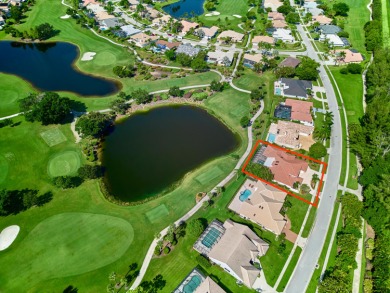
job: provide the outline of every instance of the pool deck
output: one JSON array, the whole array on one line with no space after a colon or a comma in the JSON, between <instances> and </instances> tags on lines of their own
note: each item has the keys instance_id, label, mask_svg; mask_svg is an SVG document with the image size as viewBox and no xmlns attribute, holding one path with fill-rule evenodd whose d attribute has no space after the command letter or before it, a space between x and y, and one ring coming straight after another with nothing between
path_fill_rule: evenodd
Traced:
<instances>
[{"instance_id":1,"label":"pool deck","mask_svg":"<svg viewBox=\"0 0 390 293\"><path fill-rule=\"evenodd\" d=\"M192 293L190 292L185 291L185 287L191 280L194 276L198 276L201 280L201 281L198 286L204 281L206 277L200 272L195 268L194 268L180 284L173 292L174 293ZM195 292L197 290L195 290L191 292ZM194 289L196 289L195 287Z\"/></svg>"}]
</instances>

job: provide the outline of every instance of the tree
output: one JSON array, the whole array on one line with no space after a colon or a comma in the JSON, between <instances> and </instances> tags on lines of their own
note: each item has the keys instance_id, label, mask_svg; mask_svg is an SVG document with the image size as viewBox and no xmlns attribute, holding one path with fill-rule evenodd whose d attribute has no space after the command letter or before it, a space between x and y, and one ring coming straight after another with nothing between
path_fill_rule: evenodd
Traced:
<instances>
[{"instance_id":1,"label":"tree","mask_svg":"<svg viewBox=\"0 0 390 293\"><path fill-rule=\"evenodd\" d=\"M319 159L326 156L327 152L327 150L325 146L321 143L319 142L317 142L310 146L309 151L309 156L310 156L316 159Z\"/></svg>"},{"instance_id":2,"label":"tree","mask_svg":"<svg viewBox=\"0 0 390 293\"><path fill-rule=\"evenodd\" d=\"M299 23L300 22L300 18L298 13L291 12L289 13L288 13L286 17L286 21L291 24Z\"/></svg>"},{"instance_id":3,"label":"tree","mask_svg":"<svg viewBox=\"0 0 390 293\"><path fill-rule=\"evenodd\" d=\"M295 73L295 68L291 67L283 66L284 67L279 67L275 70L275 74L277 78L286 77L294 77Z\"/></svg>"},{"instance_id":4,"label":"tree","mask_svg":"<svg viewBox=\"0 0 390 293\"><path fill-rule=\"evenodd\" d=\"M148 103L151 99L151 97L147 91L142 89L138 89L131 93L132 98L134 98L137 103L137 104L141 104Z\"/></svg>"},{"instance_id":5,"label":"tree","mask_svg":"<svg viewBox=\"0 0 390 293\"><path fill-rule=\"evenodd\" d=\"M65 189L74 188L78 186L79 184L79 177L67 176L57 176L59 177L54 177L52 180L53 184L59 188Z\"/></svg>"},{"instance_id":6,"label":"tree","mask_svg":"<svg viewBox=\"0 0 390 293\"><path fill-rule=\"evenodd\" d=\"M209 1L207 3L206 1L205 8L209 11L215 9L215 4L213 2Z\"/></svg>"},{"instance_id":7,"label":"tree","mask_svg":"<svg viewBox=\"0 0 390 293\"><path fill-rule=\"evenodd\" d=\"M99 178L103 176L103 169L101 166L97 165L82 165L78 170L78 176L83 179L85 180L90 179L95 179Z\"/></svg>"},{"instance_id":8,"label":"tree","mask_svg":"<svg viewBox=\"0 0 390 293\"><path fill-rule=\"evenodd\" d=\"M250 96L251 100L260 100L264 98L264 94L263 91L262 91L258 89L254 89L256 90L252 90Z\"/></svg>"},{"instance_id":9,"label":"tree","mask_svg":"<svg viewBox=\"0 0 390 293\"><path fill-rule=\"evenodd\" d=\"M30 122L37 121L41 122L43 126L44 125L55 124L62 122L70 113L70 107L71 103L70 99L64 97L60 97L57 93L50 92L46 92L39 95L31 94L27 97L19 102L20 110L24 113L26 120Z\"/></svg>"},{"instance_id":10,"label":"tree","mask_svg":"<svg viewBox=\"0 0 390 293\"><path fill-rule=\"evenodd\" d=\"M314 173L312 176L311 182L313 187L314 188L317 183L317 181L318 183L320 179L318 175L319 174Z\"/></svg>"},{"instance_id":11,"label":"tree","mask_svg":"<svg viewBox=\"0 0 390 293\"><path fill-rule=\"evenodd\" d=\"M226 56L224 56L222 60L222 64L226 67L229 67L231 65L232 61Z\"/></svg>"},{"instance_id":12,"label":"tree","mask_svg":"<svg viewBox=\"0 0 390 293\"><path fill-rule=\"evenodd\" d=\"M183 66L190 66L192 61L192 58L188 55L183 53L179 53L178 55L177 53L176 60Z\"/></svg>"},{"instance_id":13,"label":"tree","mask_svg":"<svg viewBox=\"0 0 390 293\"><path fill-rule=\"evenodd\" d=\"M51 38L55 33L53 26L48 23L44 23L35 27L36 33L37 31L37 38L40 40L45 40Z\"/></svg>"},{"instance_id":14,"label":"tree","mask_svg":"<svg viewBox=\"0 0 390 293\"><path fill-rule=\"evenodd\" d=\"M305 195L306 194L308 194L309 193L311 189L310 188L307 184L302 184L300 188L300 192Z\"/></svg>"},{"instance_id":15,"label":"tree","mask_svg":"<svg viewBox=\"0 0 390 293\"><path fill-rule=\"evenodd\" d=\"M349 9L350 9L348 5L346 3L340 2L339 3L335 3L333 6L333 11L335 12L335 16L348 16Z\"/></svg>"},{"instance_id":16,"label":"tree","mask_svg":"<svg viewBox=\"0 0 390 293\"><path fill-rule=\"evenodd\" d=\"M197 32L198 37L201 39L203 39L205 35L205 32L201 29L200 28Z\"/></svg>"},{"instance_id":17,"label":"tree","mask_svg":"<svg viewBox=\"0 0 390 293\"><path fill-rule=\"evenodd\" d=\"M124 8L126 9L129 8L130 5L128 0L120 0L119 5L120 5Z\"/></svg>"},{"instance_id":18,"label":"tree","mask_svg":"<svg viewBox=\"0 0 390 293\"><path fill-rule=\"evenodd\" d=\"M268 181L272 181L274 177L274 175L270 170L269 168L263 165L256 163L250 163L247 168L248 172L253 173L251 174L255 175L260 178Z\"/></svg>"},{"instance_id":19,"label":"tree","mask_svg":"<svg viewBox=\"0 0 390 293\"><path fill-rule=\"evenodd\" d=\"M250 121L249 117L247 116L243 116L240 120L240 124L243 128L247 127Z\"/></svg>"},{"instance_id":20,"label":"tree","mask_svg":"<svg viewBox=\"0 0 390 293\"><path fill-rule=\"evenodd\" d=\"M221 92L223 90L224 86L225 85L221 82L219 82L215 80L213 80L210 85L211 90L218 92Z\"/></svg>"},{"instance_id":21,"label":"tree","mask_svg":"<svg viewBox=\"0 0 390 293\"><path fill-rule=\"evenodd\" d=\"M165 238L168 242L172 243L175 239L175 231L176 227L175 224L171 224L168 228L167 234L166 234Z\"/></svg>"},{"instance_id":22,"label":"tree","mask_svg":"<svg viewBox=\"0 0 390 293\"><path fill-rule=\"evenodd\" d=\"M134 69L132 66L115 66L113 69L113 73L119 77L122 78L127 77L131 77L133 75Z\"/></svg>"},{"instance_id":23,"label":"tree","mask_svg":"<svg viewBox=\"0 0 390 293\"><path fill-rule=\"evenodd\" d=\"M170 60L174 60L176 59L176 55L174 50L172 49L170 50L166 50L164 54L165 54L166 57Z\"/></svg>"},{"instance_id":24,"label":"tree","mask_svg":"<svg viewBox=\"0 0 390 293\"><path fill-rule=\"evenodd\" d=\"M362 70L362 66L360 64L354 63L350 63L352 64L348 64L347 67L348 72L352 74L361 74Z\"/></svg>"},{"instance_id":25,"label":"tree","mask_svg":"<svg viewBox=\"0 0 390 293\"><path fill-rule=\"evenodd\" d=\"M10 18L14 20L16 23L20 23L20 19L21 20L23 16L23 12L21 10L19 6L15 5L11 5L9 10Z\"/></svg>"},{"instance_id":26,"label":"tree","mask_svg":"<svg viewBox=\"0 0 390 293\"><path fill-rule=\"evenodd\" d=\"M249 19L256 19L256 12L252 10L251 10L247 12L246 17Z\"/></svg>"},{"instance_id":27,"label":"tree","mask_svg":"<svg viewBox=\"0 0 390 293\"><path fill-rule=\"evenodd\" d=\"M285 3L281 6L277 8L277 12L281 13L285 15L289 15L287 14L294 11L294 9L289 3L285 2L283 2Z\"/></svg>"},{"instance_id":28,"label":"tree","mask_svg":"<svg viewBox=\"0 0 390 293\"><path fill-rule=\"evenodd\" d=\"M122 114L122 115L126 113L127 109L129 108L129 104L125 102L127 101L123 99L116 99L111 102L110 108L116 113Z\"/></svg>"},{"instance_id":29,"label":"tree","mask_svg":"<svg viewBox=\"0 0 390 293\"><path fill-rule=\"evenodd\" d=\"M319 65L317 62L310 58L305 56L306 57L303 57L301 62L295 72L299 79L304 80L316 80L318 76L318 74L317 67L318 69Z\"/></svg>"},{"instance_id":30,"label":"tree","mask_svg":"<svg viewBox=\"0 0 390 293\"><path fill-rule=\"evenodd\" d=\"M198 57L191 61L191 68L195 71L204 71L208 69L208 65L206 61L203 59Z\"/></svg>"},{"instance_id":31,"label":"tree","mask_svg":"<svg viewBox=\"0 0 390 293\"><path fill-rule=\"evenodd\" d=\"M204 231L205 227L201 219L197 218L199 219L193 219L188 222L186 229L187 232L194 237L197 237Z\"/></svg>"},{"instance_id":32,"label":"tree","mask_svg":"<svg viewBox=\"0 0 390 293\"><path fill-rule=\"evenodd\" d=\"M87 115L83 115L77 120L76 127L76 131L83 137L87 137L89 136L97 138L101 137L112 124L112 120L109 115L98 112L91 112Z\"/></svg>"},{"instance_id":33,"label":"tree","mask_svg":"<svg viewBox=\"0 0 390 293\"><path fill-rule=\"evenodd\" d=\"M182 97L183 95L183 91L177 86L172 86L169 90L168 94L171 96L176 97Z\"/></svg>"}]
</instances>

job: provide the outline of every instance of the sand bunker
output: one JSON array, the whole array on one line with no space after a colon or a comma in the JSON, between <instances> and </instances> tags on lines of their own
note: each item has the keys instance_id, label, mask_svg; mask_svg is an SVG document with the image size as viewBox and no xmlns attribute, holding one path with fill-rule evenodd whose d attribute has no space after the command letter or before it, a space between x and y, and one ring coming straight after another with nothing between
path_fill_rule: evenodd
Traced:
<instances>
[{"instance_id":1,"label":"sand bunker","mask_svg":"<svg viewBox=\"0 0 390 293\"><path fill-rule=\"evenodd\" d=\"M242 18L242 16L240 15L232 15L237 18Z\"/></svg>"},{"instance_id":2,"label":"sand bunker","mask_svg":"<svg viewBox=\"0 0 390 293\"><path fill-rule=\"evenodd\" d=\"M70 15L65 15L60 17L62 19L67 19L71 17Z\"/></svg>"},{"instance_id":3,"label":"sand bunker","mask_svg":"<svg viewBox=\"0 0 390 293\"><path fill-rule=\"evenodd\" d=\"M10 246L16 238L20 230L20 227L16 225L12 225L4 229L0 234L0 251L4 250Z\"/></svg>"},{"instance_id":4,"label":"sand bunker","mask_svg":"<svg viewBox=\"0 0 390 293\"><path fill-rule=\"evenodd\" d=\"M212 12L204 15L207 16L213 16L220 15L220 12L214 11Z\"/></svg>"},{"instance_id":5,"label":"sand bunker","mask_svg":"<svg viewBox=\"0 0 390 293\"><path fill-rule=\"evenodd\" d=\"M95 52L87 52L85 53L84 53L81 59L81 61L88 61L93 60L93 59L96 54Z\"/></svg>"}]
</instances>

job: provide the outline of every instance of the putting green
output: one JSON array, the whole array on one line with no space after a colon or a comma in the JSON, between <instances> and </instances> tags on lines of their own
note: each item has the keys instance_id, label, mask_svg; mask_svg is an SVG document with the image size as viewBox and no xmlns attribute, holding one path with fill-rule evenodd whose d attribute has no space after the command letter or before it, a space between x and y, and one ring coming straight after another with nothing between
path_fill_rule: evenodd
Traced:
<instances>
[{"instance_id":1,"label":"putting green","mask_svg":"<svg viewBox=\"0 0 390 293\"><path fill-rule=\"evenodd\" d=\"M199 182L200 184L204 185L221 175L224 172L217 166L215 166L215 167L196 177L195 180Z\"/></svg>"},{"instance_id":2,"label":"putting green","mask_svg":"<svg viewBox=\"0 0 390 293\"><path fill-rule=\"evenodd\" d=\"M27 236L22 242L18 248L20 257L16 257L14 269L27 277L38 279L32 282L56 278L73 276L85 273L107 265L119 259L126 251L132 242L134 237L134 231L130 223L123 219L116 217L98 214L84 213L63 213L51 217L38 224ZM27 251L29 258L25 259Z\"/></svg>"},{"instance_id":3,"label":"putting green","mask_svg":"<svg viewBox=\"0 0 390 293\"><path fill-rule=\"evenodd\" d=\"M49 147L51 147L61 143L67 140L65 136L60 129L56 128L54 128L40 133L40 135Z\"/></svg>"},{"instance_id":4,"label":"putting green","mask_svg":"<svg viewBox=\"0 0 390 293\"><path fill-rule=\"evenodd\" d=\"M0 185L6 178L8 173L9 165L5 157L1 155L0 156Z\"/></svg>"},{"instance_id":5,"label":"putting green","mask_svg":"<svg viewBox=\"0 0 390 293\"><path fill-rule=\"evenodd\" d=\"M94 58L93 60L94 64L99 65L112 65L116 63L116 57L113 53L106 51L102 51L104 52L97 53Z\"/></svg>"},{"instance_id":6,"label":"putting green","mask_svg":"<svg viewBox=\"0 0 390 293\"><path fill-rule=\"evenodd\" d=\"M158 206L147 212L146 215L148 219L151 223L154 223L160 220L161 218L166 216L169 215L169 212L165 204L162 204Z\"/></svg>"},{"instance_id":7,"label":"putting green","mask_svg":"<svg viewBox=\"0 0 390 293\"><path fill-rule=\"evenodd\" d=\"M80 158L79 154L75 151L67 151L60 153L51 158L48 164L48 174L52 177L62 176L66 176L71 174L75 174L80 166Z\"/></svg>"}]
</instances>

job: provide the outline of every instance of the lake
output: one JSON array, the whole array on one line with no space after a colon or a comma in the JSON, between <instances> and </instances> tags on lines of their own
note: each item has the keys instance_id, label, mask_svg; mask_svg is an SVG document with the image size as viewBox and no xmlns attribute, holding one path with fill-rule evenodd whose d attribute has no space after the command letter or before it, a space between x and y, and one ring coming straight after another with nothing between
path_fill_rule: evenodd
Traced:
<instances>
[{"instance_id":1,"label":"lake","mask_svg":"<svg viewBox=\"0 0 390 293\"><path fill-rule=\"evenodd\" d=\"M190 17L202 15L204 11L203 6L204 0L181 0L179 1L174 3L163 7L163 10L167 13L176 18L190 18Z\"/></svg>"},{"instance_id":2,"label":"lake","mask_svg":"<svg viewBox=\"0 0 390 293\"><path fill-rule=\"evenodd\" d=\"M0 72L16 75L31 83L34 87L41 91L67 91L75 93L82 96L105 96L117 92L120 87L119 83L85 74L82 73L72 66L79 54L78 47L69 43L60 42L44 43L25 43L5 41L0 41Z\"/></svg>"},{"instance_id":3,"label":"lake","mask_svg":"<svg viewBox=\"0 0 390 293\"><path fill-rule=\"evenodd\" d=\"M124 201L138 201L159 194L181 179L185 174L212 159L230 153L238 147L239 140L223 123L202 109L194 106L166 106L156 108L144 113L135 114L124 121L116 125L114 131L107 136L103 145L102 162L106 169L104 180L112 195Z\"/></svg>"}]
</instances>

